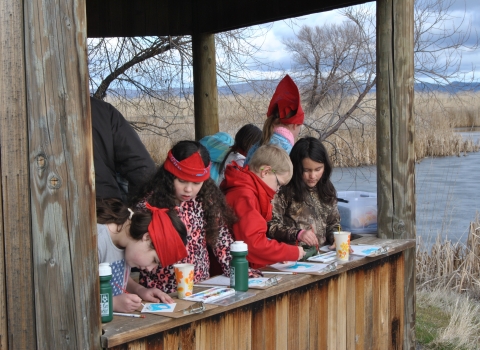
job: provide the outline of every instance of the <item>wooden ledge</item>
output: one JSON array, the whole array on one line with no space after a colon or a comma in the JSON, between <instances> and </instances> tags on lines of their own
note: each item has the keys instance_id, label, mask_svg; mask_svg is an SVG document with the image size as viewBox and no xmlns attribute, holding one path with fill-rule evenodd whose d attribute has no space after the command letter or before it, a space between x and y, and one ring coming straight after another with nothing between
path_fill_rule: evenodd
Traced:
<instances>
[{"instance_id":1,"label":"wooden ledge","mask_svg":"<svg viewBox=\"0 0 480 350\"><path fill-rule=\"evenodd\" d=\"M363 267L368 269L373 268L383 261L388 260L408 249L415 247L415 239L399 240L381 239L374 237L363 237L353 241L353 244L367 244L387 246L392 249L387 254L379 256L363 258L359 257L353 257L353 260L340 266L336 271L321 275L300 274L292 275L283 275L278 285L272 287L264 290L254 289L248 290L256 293L255 296L225 307L221 306L208 310L201 314L191 315L179 318L173 318L150 314L146 314L144 318L114 317L113 321L102 325L103 329L103 334L101 337L101 344L103 348L109 348L126 343L168 330L232 310L247 305L318 282L322 280L328 279L348 271L355 273L353 270ZM204 288L194 287L195 292Z\"/></svg>"}]
</instances>

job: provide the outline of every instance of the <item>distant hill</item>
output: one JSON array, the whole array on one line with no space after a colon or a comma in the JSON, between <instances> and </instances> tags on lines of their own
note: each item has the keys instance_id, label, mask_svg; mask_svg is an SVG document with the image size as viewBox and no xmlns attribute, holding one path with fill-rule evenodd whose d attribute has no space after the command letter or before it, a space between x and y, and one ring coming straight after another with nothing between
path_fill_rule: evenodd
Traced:
<instances>
[{"instance_id":1,"label":"distant hill","mask_svg":"<svg viewBox=\"0 0 480 350\"><path fill-rule=\"evenodd\" d=\"M278 83L278 80L258 80L246 83L241 83L219 86L217 91L221 95L243 94L261 92L269 92L273 91ZM454 82L448 85L444 85L432 83L414 83L414 90L417 92L436 91L446 93L455 93L463 91L467 91L476 92L480 91L480 83L474 83ZM193 95L193 86L182 90L178 88L170 89L169 93L172 95L180 95L181 93L189 95ZM138 96L138 91L125 89L125 92L128 98L133 98ZM370 92L376 92L375 86Z\"/></svg>"}]
</instances>

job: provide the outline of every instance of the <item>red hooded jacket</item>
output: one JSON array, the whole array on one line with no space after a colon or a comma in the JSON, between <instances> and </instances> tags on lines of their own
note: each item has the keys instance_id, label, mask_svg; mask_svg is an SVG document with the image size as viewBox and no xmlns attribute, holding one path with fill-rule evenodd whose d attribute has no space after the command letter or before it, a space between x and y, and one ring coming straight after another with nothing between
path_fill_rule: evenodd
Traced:
<instances>
[{"instance_id":1,"label":"red hooded jacket","mask_svg":"<svg viewBox=\"0 0 480 350\"><path fill-rule=\"evenodd\" d=\"M267 221L271 220L272 214L272 206L271 202L276 192L271 188L256 175L248 169L248 165L244 168L238 166L234 161L233 164L227 166L225 172L225 179L220 186L226 197L227 202L234 210L238 220L233 226L233 233L236 240L243 240L248 246L248 252L247 259L250 263L250 267L257 268L283 261L296 261L299 255L298 248L295 246L268 239L266 236L267 228Z\"/></svg>"}]
</instances>

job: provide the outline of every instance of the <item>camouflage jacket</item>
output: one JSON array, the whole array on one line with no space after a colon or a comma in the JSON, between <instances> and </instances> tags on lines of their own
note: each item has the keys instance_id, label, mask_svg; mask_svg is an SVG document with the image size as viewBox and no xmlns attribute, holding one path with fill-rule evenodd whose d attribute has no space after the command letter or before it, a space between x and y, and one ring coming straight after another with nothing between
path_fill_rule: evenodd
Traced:
<instances>
[{"instance_id":1,"label":"camouflage jacket","mask_svg":"<svg viewBox=\"0 0 480 350\"><path fill-rule=\"evenodd\" d=\"M273 211L272 220L269 222L267 236L278 241L293 244L295 244L297 235L301 229L308 229L312 226L317 236L320 246L333 243L333 232L339 229L340 217L336 201L332 204L325 204L320 201L316 192L310 191L306 201L301 203L296 202L291 198L285 198L285 194L281 192L276 195L273 201Z\"/></svg>"}]
</instances>

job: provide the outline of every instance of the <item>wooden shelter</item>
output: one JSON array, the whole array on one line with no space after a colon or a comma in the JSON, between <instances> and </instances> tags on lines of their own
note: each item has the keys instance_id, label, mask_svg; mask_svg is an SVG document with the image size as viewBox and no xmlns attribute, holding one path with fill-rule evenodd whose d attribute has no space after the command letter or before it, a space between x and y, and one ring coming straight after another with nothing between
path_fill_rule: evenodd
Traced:
<instances>
[{"instance_id":1,"label":"wooden shelter","mask_svg":"<svg viewBox=\"0 0 480 350\"><path fill-rule=\"evenodd\" d=\"M192 35L194 60L195 128L197 138L218 131L218 121L214 39L213 33L241 27L359 4L366 1L340 0L299 0L295 1L217 0L1 0L0 5L0 55L2 62L0 81L0 217L0 349L100 349L99 287L96 242L94 179L86 43L87 36L94 37L108 36ZM414 126L413 121L413 0L377 0L377 125L379 236L383 238L415 238ZM403 348L414 348L415 297L415 247L405 250L403 321Z\"/></svg>"}]
</instances>

